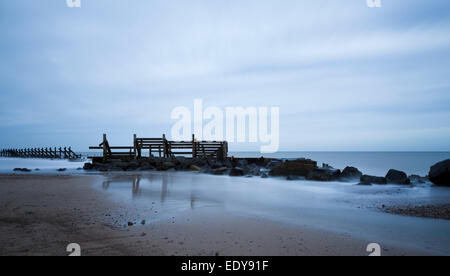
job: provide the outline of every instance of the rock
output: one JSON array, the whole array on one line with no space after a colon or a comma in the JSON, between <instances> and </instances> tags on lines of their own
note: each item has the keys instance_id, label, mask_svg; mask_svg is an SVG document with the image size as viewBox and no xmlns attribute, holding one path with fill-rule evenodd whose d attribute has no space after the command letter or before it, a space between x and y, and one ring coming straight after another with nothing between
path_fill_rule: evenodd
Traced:
<instances>
[{"instance_id":1,"label":"rock","mask_svg":"<svg viewBox=\"0 0 450 276\"><path fill-rule=\"evenodd\" d=\"M412 175L408 177L410 178L409 179L411 183L419 184L423 184L427 182L428 181L428 177L424 177L417 175Z\"/></svg>"},{"instance_id":2,"label":"rock","mask_svg":"<svg viewBox=\"0 0 450 276\"><path fill-rule=\"evenodd\" d=\"M215 175L221 175L225 174L226 171L227 173L228 168L224 166L224 167L219 168L215 169L213 169L211 173Z\"/></svg>"},{"instance_id":3,"label":"rock","mask_svg":"<svg viewBox=\"0 0 450 276\"><path fill-rule=\"evenodd\" d=\"M162 166L162 170L168 170L172 168L175 168L176 167L176 163L175 165L174 163L170 161L165 161L167 162L163 162Z\"/></svg>"},{"instance_id":4,"label":"rock","mask_svg":"<svg viewBox=\"0 0 450 276\"><path fill-rule=\"evenodd\" d=\"M342 171L328 168L318 168L309 172L307 176L306 177L307 180L322 181L333 181L337 180L340 176Z\"/></svg>"},{"instance_id":5,"label":"rock","mask_svg":"<svg viewBox=\"0 0 450 276\"><path fill-rule=\"evenodd\" d=\"M237 161L237 166L241 168L245 168L248 164L248 161L244 159L241 159Z\"/></svg>"},{"instance_id":6,"label":"rock","mask_svg":"<svg viewBox=\"0 0 450 276\"><path fill-rule=\"evenodd\" d=\"M253 163L247 166L247 173L254 176L259 176L261 173L261 168L257 165Z\"/></svg>"},{"instance_id":7,"label":"rock","mask_svg":"<svg viewBox=\"0 0 450 276\"><path fill-rule=\"evenodd\" d=\"M224 167L224 164L222 162L218 161L216 162L210 166L212 167L210 168L217 169Z\"/></svg>"},{"instance_id":8,"label":"rock","mask_svg":"<svg viewBox=\"0 0 450 276\"><path fill-rule=\"evenodd\" d=\"M262 172L261 174L261 178L268 178L269 177L267 173L266 172Z\"/></svg>"},{"instance_id":9,"label":"rock","mask_svg":"<svg viewBox=\"0 0 450 276\"><path fill-rule=\"evenodd\" d=\"M361 179L359 178L363 175L361 171L360 171L356 168L355 167L351 167L347 166L342 172L341 174L341 178L346 179Z\"/></svg>"},{"instance_id":10,"label":"rock","mask_svg":"<svg viewBox=\"0 0 450 276\"><path fill-rule=\"evenodd\" d=\"M25 168L16 168L12 171L26 172L31 172L32 170Z\"/></svg>"},{"instance_id":11,"label":"rock","mask_svg":"<svg viewBox=\"0 0 450 276\"><path fill-rule=\"evenodd\" d=\"M430 168L429 175L429 180L436 185L441 186L446 186L450 187L450 159L445 160L434 165Z\"/></svg>"},{"instance_id":12,"label":"rock","mask_svg":"<svg viewBox=\"0 0 450 276\"><path fill-rule=\"evenodd\" d=\"M362 185L379 184L387 184L387 181L385 177L381 177L366 175L362 175L360 178L360 184Z\"/></svg>"},{"instance_id":13,"label":"rock","mask_svg":"<svg viewBox=\"0 0 450 276\"><path fill-rule=\"evenodd\" d=\"M231 161L228 159L226 159L224 163L224 167L225 166L228 168L232 168L233 167Z\"/></svg>"},{"instance_id":14,"label":"rock","mask_svg":"<svg viewBox=\"0 0 450 276\"><path fill-rule=\"evenodd\" d=\"M135 224L132 222L128 222L128 226L133 226Z\"/></svg>"},{"instance_id":15,"label":"rock","mask_svg":"<svg viewBox=\"0 0 450 276\"><path fill-rule=\"evenodd\" d=\"M286 177L286 180L291 181L299 180L303 180L303 178L298 176L292 175L290 175Z\"/></svg>"},{"instance_id":16,"label":"rock","mask_svg":"<svg viewBox=\"0 0 450 276\"><path fill-rule=\"evenodd\" d=\"M306 177L308 174L310 172L317 168L317 162L307 159L296 159L298 160L291 161L287 161L283 163L279 166L274 168L270 170L270 175L275 176L290 176L288 175L302 176Z\"/></svg>"},{"instance_id":17,"label":"rock","mask_svg":"<svg viewBox=\"0 0 450 276\"><path fill-rule=\"evenodd\" d=\"M195 165L192 165L188 168L192 171L200 171L201 169L201 168Z\"/></svg>"},{"instance_id":18,"label":"rock","mask_svg":"<svg viewBox=\"0 0 450 276\"><path fill-rule=\"evenodd\" d=\"M145 225L146 223L145 219L144 221L143 219L141 222L141 225Z\"/></svg>"},{"instance_id":19,"label":"rock","mask_svg":"<svg viewBox=\"0 0 450 276\"><path fill-rule=\"evenodd\" d=\"M234 167L236 168L231 169L229 176L244 176L244 171L243 169L239 167Z\"/></svg>"},{"instance_id":20,"label":"rock","mask_svg":"<svg viewBox=\"0 0 450 276\"><path fill-rule=\"evenodd\" d=\"M282 165L282 162L279 160L272 160L270 161L269 161L265 167L265 168L270 170L280 166Z\"/></svg>"},{"instance_id":21,"label":"rock","mask_svg":"<svg viewBox=\"0 0 450 276\"><path fill-rule=\"evenodd\" d=\"M56 171L60 172L63 172L67 170L66 168L61 168Z\"/></svg>"},{"instance_id":22,"label":"rock","mask_svg":"<svg viewBox=\"0 0 450 276\"><path fill-rule=\"evenodd\" d=\"M405 185L410 184L410 181L406 174L406 173L397 170L391 169L387 174L385 178L386 178L387 183L396 184L403 184Z\"/></svg>"},{"instance_id":23,"label":"rock","mask_svg":"<svg viewBox=\"0 0 450 276\"><path fill-rule=\"evenodd\" d=\"M86 170L92 170L93 168L93 164L89 163L85 163L83 169Z\"/></svg>"}]
</instances>

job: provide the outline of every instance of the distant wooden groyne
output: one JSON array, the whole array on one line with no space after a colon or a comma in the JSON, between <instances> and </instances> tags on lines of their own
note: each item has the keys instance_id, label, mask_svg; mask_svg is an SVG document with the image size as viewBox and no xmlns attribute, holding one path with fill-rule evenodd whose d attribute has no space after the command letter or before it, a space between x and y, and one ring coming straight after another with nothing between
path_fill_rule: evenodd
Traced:
<instances>
[{"instance_id":1,"label":"distant wooden groyne","mask_svg":"<svg viewBox=\"0 0 450 276\"><path fill-rule=\"evenodd\" d=\"M102 150L103 154L102 157L95 156L87 157L97 162L101 161L106 162L112 159L120 159L124 160L139 159L146 157L159 157L160 159L164 159L179 156L192 156L192 158L202 157L223 160L227 158L228 150L228 143L225 141L196 141L194 134L191 141L168 141L164 135L160 138L138 138L135 133L133 137L133 146L111 146L105 134L103 134L103 142L97 146L89 147L90 150ZM148 156L144 156L144 152L148 152Z\"/></svg>"},{"instance_id":2,"label":"distant wooden groyne","mask_svg":"<svg viewBox=\"0 0 450 276\"><path fill-rule=\"evenodd\" d=\"M0 151L0 157L7 157L28 158L32 158L53 159L78 159L82 157L80 154L76 154L70 147L59 147L59 149L55 148L35 148L13 149L4 149Z\"/></svg>"}]
</instances>

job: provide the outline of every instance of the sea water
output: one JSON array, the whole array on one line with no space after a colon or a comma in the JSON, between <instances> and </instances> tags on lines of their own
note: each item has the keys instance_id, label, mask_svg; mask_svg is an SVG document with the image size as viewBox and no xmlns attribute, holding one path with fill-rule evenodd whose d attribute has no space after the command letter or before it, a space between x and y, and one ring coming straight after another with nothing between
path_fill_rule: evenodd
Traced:
<instances>
[{"instance_id":1,"label":"sea water","mask_svg":"<svg viewBox=\"0 0 450 276\"><path fill-rule=\"evenodd\" d=\"M430 167L436 163L450 158L450 152L280 152L272 154L262 154L254 152L236 152L228 154L231 156L240 157L260 157L296 159L297 158L308 158L317 161L319 165L325 163L338 169L343 169L347 166L351 166L356 167L365 174L381 176L385 176L389 169L395 169L403 171L409 175L414 174L424 176L428 175Z\"/></svg>"},{"instance_id":2,"label":"sea water","mask_svg":"<svg viewBox=\"0 0 450 276\"><path fill-rule=\"evenodd\" d=\"M25 168L35 171L32 173L50 173L57 172L58 169L65 169L69 172L77 171L76 170L83 167L84 162L72 162L67 160L61 159L53 159L55 160L48 159L26 158L0 158L0 173L13 173L14 168Z\"/></svg>"},{"instance_id":3,"label":"sea water","mask_svg":"<svg viewBox=\"0 0 450 276\"><path fill-rule=\"evenodd\" d=\"M356 167L365 174L381 176L385 176L389 169L395 169L403 171L409 175L414 174L424 176L428 175L430 167L436 163L450 158L450 152L302 152L281 152L270 154L262 154L258 152L230 152L228 156L243 157L258 157L294 159L301 158L308 158L317 161L319 165L325 163L338 169L343 169L347 166L351 166ZM10 172L15 168L24 168L45 170L49 171L61 168L66 168L70 171L78 168L83 167L83 162L71 162L64 160L30 159L14 158L0 158L0 173ZM90 153L90 156L97 155ZM85 152L83 156L88 156Z\"/></svg>"}]
</instances>

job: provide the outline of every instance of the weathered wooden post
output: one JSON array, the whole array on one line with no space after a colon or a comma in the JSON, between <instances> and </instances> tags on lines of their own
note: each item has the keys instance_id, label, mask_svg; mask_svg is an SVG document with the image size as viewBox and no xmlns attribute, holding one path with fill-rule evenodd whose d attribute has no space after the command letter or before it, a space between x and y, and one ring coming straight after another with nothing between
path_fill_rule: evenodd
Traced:
<instances>
[{"instance_id":1,"label":"weathered wooden post","mask_svg":"<svg viewBox=\"0 0 450 276\"><path fill-rule=\"evenodd\" d=\"M165 134L163 134L163 139L162 137L163 141L163 154L165 160L166 158L166 149L167 151L166 146L166 141Z\"/></svg>"},{"instance_id":2,"label":"weathered wooden post","mask_svg":"<svg viewBox=\"0 0 450 276\"><path fill-rule=\"evenodd\" d=\"M195 134L192 134L192 158L196 158L196 145L195 138Z\"/></svg>"},{"instance_id":3,"label":"weathered wooden post","mask_svg":"<svg viewBox=\"0 0 450 276\"><path fill-rule=\"evenodd\" d=\"M103 162L106 162L107 158L107 141L106 134L103 134L103 144L102 142L103 148Z\"/></svg>"}]
</instances>

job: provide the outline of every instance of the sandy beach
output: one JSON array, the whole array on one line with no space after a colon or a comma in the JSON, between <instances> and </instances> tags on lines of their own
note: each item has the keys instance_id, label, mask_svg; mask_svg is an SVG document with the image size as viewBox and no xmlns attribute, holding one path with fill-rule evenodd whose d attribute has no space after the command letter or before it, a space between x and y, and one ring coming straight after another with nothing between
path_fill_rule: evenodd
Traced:
<instances>
[{"instance_id":1,"label":"sandy beach","mask_svg":"<svg viewBox=\"0 0 450 276\"><path fill-rule=\"evenodd\" d=\"M245 178L238 180L222 177L188 174L151 173L142 175L120 174L90 175L0 175L0 255L68 255L66 248L69 243L80 243L83 255L154 255L163 256L180 255L184 256L245 255L255 256L264 255L367 255L366 246L375 241L382 245L382 255L425 255L450 254L450 243L440 238L447 236L450 223L444 220L413 218L387 214L363 208L363 216L371 213L373 222L383 228L386 218L396 221L398 225L384 226L385 232L377 234L377 226L365 225L373 230L360 235L359 214L347 215L347 222L337 216L335 222L322 215L333 216L333 210L322 210L336 199L323 187L308 191L295 188L286 191L293 197L304 193L313 201L318 200L326 205L309 203L302 205L291 204L292 198L286 197L284 202L268 197L265 205L258 199L264 192L273 193L270 186L278 183L259 183L255 180L255 185L262 185L259 191ZM407 240L399 240L390 232L401 231L410 228L408 224L417 222L419 229L398 233ZM243 189L238 193L233 193L235 183L230 183L237 180ZM362 210L356 201L349 205L351 210ZM423 240L424 245L415 239L429 235L430 240ZM210 185L212 189L203 189L204 185ZM282 192L286 187L277 187ZM310 198L313 193L318 198ZM311 206L310 210L301 206ZM303 196L297 199L303 201Z\"/></svg>"}]
</instances>

